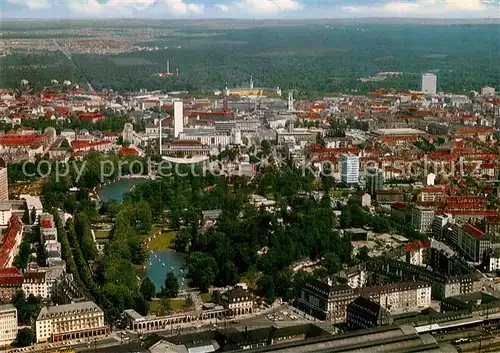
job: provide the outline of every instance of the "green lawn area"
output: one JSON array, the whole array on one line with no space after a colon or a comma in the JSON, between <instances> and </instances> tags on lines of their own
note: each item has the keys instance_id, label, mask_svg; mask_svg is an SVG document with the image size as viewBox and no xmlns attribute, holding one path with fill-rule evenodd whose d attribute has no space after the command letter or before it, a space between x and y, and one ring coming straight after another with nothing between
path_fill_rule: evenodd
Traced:
<instances>
[{"instance_id":1,"label":"green lawn area","mask_svg":"<svg viewBox=\"0 0 500 353\"><path fill-rule=\"evenodd\" d=\"M336 189L334 190L330 190L330 196L333 197L344 197L349 195L349 191L348 190L344 190Z\"/></svg>"},{"instance_id":2,"label":"green lawn area","mask_svg":"<svg viewBox=\"0 0 500 353\"><path fill-rule=\"evenodd\" d=\"M108 239L109 237L109 231L105 230L94 230L95 235L96 239Z\"/></svg>"},{"instance_id":3,"label":"green lawn area","mask_svg":"<svg viewBox=\"0 0 500 353\"><path fill-rule=\"evenodd\" d=\"M185 309L185 302L187 302L183 299L172 299L168 300L171 311L172 312L180 311L181 309ZM154 300L150 302L150 313L154 313L159 314L162 310L162 302L163 304L164 302L166 306L167 299L162 299L164 300Z\"/></svg>"},{"instance_id":4,"label":"green lawn area","mask_svg":"<svg viewBox=\"0 0 500 353\"><path fill-rule=\"evenodd\" d=\"M153 227L153 228L150 233L151 238L152 238L150 243L149 244L149 250L156 251L163 251L168 249L171 243L174 239L177 233L173 231L169 232L163 232L153 238L154 235L161 231L162 230L158 227Z\"/></svg>"},{"instance_id":5,"label":"green lawn area","mask_svg":"<svg viewBox=\"0 0 500 353\"><path fill-rule=\"evenodd\" d=\"M136 265L134 266L137 276L142 279L143 279L147 276L147 272L143 265Z\"/></svg>"},{"instance_id":6,"label":"green lawn area","mask_svg":"<svg viewBox=\"0 0 500 353\"><path fill-rule=\"evenodd\" d=\"M212 294L210 293L204 293L200 294L200 296L203 302L208 303L206 302L211 302L212 300Z\"/></svg>"}]
</instances>

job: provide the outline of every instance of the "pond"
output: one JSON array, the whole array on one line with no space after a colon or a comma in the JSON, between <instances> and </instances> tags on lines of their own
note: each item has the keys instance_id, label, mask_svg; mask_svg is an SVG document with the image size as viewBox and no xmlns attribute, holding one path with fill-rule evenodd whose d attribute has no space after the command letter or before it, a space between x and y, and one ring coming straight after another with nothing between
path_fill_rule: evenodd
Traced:
<instances>
[{"instance_id":1,"label":"pond","mask_svg":"<svg viewBox=\"0 0 500 353\"><path fill-rule=\"evenodd\" d=\"M147 275L152 280L156 287L159 292L162 285L163 287L165 280L167 272L173 272L178 279L181 291L187 288L186 271L186 263L184 255L171 250L163 251L149 253L149 258L147 264Z\"/></svg>"},{"instance_id":2,"label":"pond","mask_svg":"<svg viewBox=\"0 0 500 353\"><path fill-rule=\"evenodd\" d=\"M136 185L145 181L145 179L139 178L123 178L125 179L120 179L105 185L104 185L98 189L98 195L102 201L117 200L115 201L123 202L125 194L129 191Z\"/></svg>"},{"instance_id":3,"label":"pond","mask_svg":"<svg viewBox=\"0 0 500 353\"><path fill-rule=\"evenodd\" d=\"M182 290L187 288L186 272L186 263L184 255L169 249L169 250L150 253L146 264L147 272L147 276L152 280L156 287L157 291L160 291L161 286L164 285L166 274L171 271L177 276L180 285L180 289ZM145 181L145 179L139 178L130 178L126 179L121 179L100 187L98 191L99 196L102 201L116 200L120 202L123 202L125 194L138 184Z\"/></svg>"}]
</instances>

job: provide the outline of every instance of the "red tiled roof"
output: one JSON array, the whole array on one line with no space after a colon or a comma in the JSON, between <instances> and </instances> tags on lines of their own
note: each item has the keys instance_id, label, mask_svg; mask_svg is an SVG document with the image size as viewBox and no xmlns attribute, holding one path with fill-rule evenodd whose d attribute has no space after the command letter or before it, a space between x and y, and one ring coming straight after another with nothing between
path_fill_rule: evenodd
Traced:
<instances>
[{"instance_id":1,"label":"red tiled roof","mask_svg":"<svg viewBox=\"0 0 500 353\"><path fill-rule=\"evenodd\" d=\"M233 115L232 113L222 112L199 112L193 111L189 113L190 118L191 117L194 117L199 116L200 118L205 117L209 118L210 117L233 117Z\"/></svg>"},{"instance_id":2,"label":"red tiled roof","mask_svg":"<svg viewBox=\"0 0 500 353\"><path fill-rule=\"evenodd\" d=\"M196 102L195 104L194 102L194 107L197 108L203 108L211 106L209 102Z\"/></svg>"},{"instance_id":3,"label":"red tiled roof","mask_svg":"<svg viewBox=\"0 0 500 353\"><path fill-rule=\"evenodd\" d=\"M484 232L469 224L467 224L463 229L469 233L480 239L484 237Z\"/></svg>"},{"instance_id":4,"label":"red tiled roof","mask_svg":"<svg viewBox=\"0 0 500 353\"><path fill-rule=\"evenodd\" d=\"M20 231L22 226L21 222L17 216L13 215L10 219L6 232L2 241L2 245L0 251L0 268L4 268L6 266L7 262L11 255L11 253L14 249L16 241L16 236Z\"/></svg>"},{"instance_id":5,"label":"red tiled roof","mask_svg":"<svg viewBox=\"0 0 500 353\"><path fill-rule=\"evenodd\" d=\"M82 120L88 120L103 119L104 117L104 115L100 113L82 113L79 115L79 119Z\"/></svg>"},{"instance_id":6,"label":"red tiled roof","mask_svg":"<svg viewBox=\"0 0 500 353\"><path fill-rule=\"evenodd\" d=\"M392 207L403 210L404 208L405 210L407 206L404 203L400 202L395 202L390 206Z\"/></svg>"},{"instance_id":7,"label":"red tiled roof","mask_svg":"<svg viewBox=\"0 0 500 353\"><path fill-rule=\"evenodd\" d=\"M318 103L314 103L316 104L311 105L310 109L313 109L322 110L326 109L326 105L324 104Z\"/></svg>"},{"instance_id":8,"label":"red tiled roof","mask_svg":"<svg viewBox=\"0 0 500 353\"><path fill-rule=\"evenodd\" d=\"M47 218L48 219L42 219L41 222L41 227L44 228L52 228L52 224L51 220Z\"/></svg>"},{"instance_id":9,"label":"red tiled roof","mask_svg":"<svg viewBox=\"0 0 500 353\"><path fill-rule=\"evenodd\" d=\"M202 119L200 119L196 122L201 123L210 124L214 124L214 120Z\"/></svg>"},{"instance_id":10,"label":"red tiled roof","mask_svg":"<svg viewBox=\"0 0 500 353\"><path fill-rule=\"evenodd\" d=\"M2 287L21 286L23 281L23 275L19 269L15 268L0 268L0 286Z\"/></svg>"},{"instance_id":11,"label":"red tiled roof","mask_svg":"<svg viewBox=\"0 0 500 353\"><path fill-rule=\"evenodd\" d=\"M0 146L31 146L40 143L44 141L45 137L44 135L26 135L10 134L5 135L0 135Z\"/></svg>"},{"instance_id":12,"label":"red tiled roof","mask_svg":"<svg viewBox=\"0 0 500 353\"><path fill-rule=\"evenodd\" d=\"M90 149L95 147L110 144L112 143L108 141L95 141L95 142L84 140L76 140L71 143L72 148L76 150L81 149L89 148Z\"/></svg>"},{"instance_id":13,"label":"red tiled roof","mask_svg":"<svg viewBox=\"0 0 500 353\"><path fill-rule=\"evenodd\" d=\"M436 212L453 214L454 215L475 215L488 217L489 216L497 216L499 212L492 210L483 210L455 209L448 209L448 208L441 211L436 211Z\"/></svg>"},{"instance_id":14,"label":"red tiled roof","mask_svg":"<svg viewBox=\"0 0 500 353\"><path fill-rule=\"evenodd\" d=\"M421 189L421 192L434 192L443 193L444 191L445 190L441 187L425 187Z\"/></svg>"},{"instance_id":15,"label":"red tiled roof","mask_svg":"<svg viewBox=\"0 0 500 353\"><path fill-rule=\"evenodd\" d=\"M478 127L476 128L471 128L463 129L459 129L454 132L456 136L457 135L470 135L482 133L481 134L487 133L488 134L493 134L494 132L494 128L482 127L483 128Z\"/></svg>"},{"instance_id":16,"label":"red tiled roof","mask_svg":"<svg viewBox=\"0 0 500 353\"><path fill-rule=\"evenodd\" d=\"M170 145L175 146L196 146L201 145L201 143L200 141L192 140L179 140L175 141L171 141Z\"/></svg>"},{"instance_id":17,"label":"red tiled roof","mask_svg":"<svg viewBox=\"0 0 500 353\"><path fill-rule=\"evenodd\" d=\"M421 248L425 248L430 247L430 241L426 240L424 241L418 241L406 244L404 247L404 251L407 253L412 252L416 250Z\"/></svg>"},{"instance_id":18,"label":"red tiled roof","mask_svg":"<svg viewBox=\"0 0 500 353\"><path fill-rule=\"evenodd\" d=\"M139 151L137 149L130 147L122 147L119 152L120 154L127 155L139 155Z\"/></svg>"}]
</instances>

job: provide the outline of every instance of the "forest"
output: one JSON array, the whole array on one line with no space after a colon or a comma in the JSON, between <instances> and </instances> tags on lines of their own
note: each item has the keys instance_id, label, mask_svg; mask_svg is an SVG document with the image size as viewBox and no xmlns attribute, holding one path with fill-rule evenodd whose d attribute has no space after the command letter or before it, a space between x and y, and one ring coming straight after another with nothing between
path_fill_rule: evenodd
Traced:
<instances>
[{"instance_id":1,"label":"forest","mask_svg":"<svg viewBox=\"0 0 500 353\"><path fill-rule=\"evenodd\" d=\"M0 59L3 70L0 87L17 87L21 79L27 78L35 88L41 88L53 79L67 80L84 85L89 81L95 89L109 88L118 91L133 91L143 88L170 91L211 91L225 87L236 87L247 83L252 74L256 86L296 89L301 97L334 92L361 93L378 88L394 88L399 90L420 89L420 74L428 71L438 73L438 90L449 92L464 92L487 85L497 87L500 81L500 43L497 25L412 25L367 24L329 27L320 25L268 27L237 29L218 29L215 36L204 37L205 28L178 29L174 36L157 36L155 40L136 44L169 48L167 49L108 55L74 54L70 61L61 53L14 53ZM403 72L403 75L377 82L359 83L359 78L371 76L384 71ZM170 60L171 70L179 68L180 76L164 78L153 75L166 70L166 60Z\"/></svg>"}]
</instances>

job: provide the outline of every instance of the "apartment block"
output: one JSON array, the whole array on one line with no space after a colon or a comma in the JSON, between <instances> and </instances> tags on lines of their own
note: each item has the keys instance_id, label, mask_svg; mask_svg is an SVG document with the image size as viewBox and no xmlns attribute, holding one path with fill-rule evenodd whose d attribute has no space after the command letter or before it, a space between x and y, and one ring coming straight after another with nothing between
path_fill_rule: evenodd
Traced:
<instances>
[{"instance_id":1,"label":"apartment block","mask_svg":"<svg viewBox=\"0 0 500 353\"><path fill-rule=\"evenodd\" d=\"M300 297L297 299L298 303L298 307L310 315L323 320L338 322L344 322L346 319L346 311L349 304L360 297L365 297L381 306L385 310L392 313L398 313L414 311L429 307L431 302L431 285L423 282L407 282L384 285L359 288L355 289L346 284L339 284L327 283L317 280L308 283L302 288Z\"/></svg>"},{"instance_id":2,"label":"apartment block","mask_svg":"<svg viewBox=\"0 0 500 353\"><path fill-rule=\"evenodd\" d=\"M459 225L461 224L453 224L445 230L445 235L452 241L455 246L459 248L461 253L470 260L477 263L482 262L484 255L491 250L500 249L500 238L495 237L487 234L473 225L469 224Z\"/></svg>"},{"instance_id":3,"label":"apartment block","mask_svg":"<svg viewBox=\"0 0 500 353\"><path fill-rule=\"evenodd\" d=\"M372 301L379 304L384 309L392 313L410 312L411 311L421 310L430 306L431 302L431 285L424 282L404 282L400 283L390 284L385 285L361 288L360 291L360 295L368 298Z\"/></svg>"},{"instance_id":4,"label":"apartment block","mask_svg":"<svg viewBox=\"0 0 500 353\"><path fill-rule=\"evenodd\" d=\"M22 289L22 285L24 276L17 268L4 268L0 270L0 300L6 302L11 301L15 294Z\"/></svg>"},{"instance_id":5,"label":"apartment block","mask_svg":"<svg viewBox=\"0 0 500 353\"><path fill-rule=\"evenodd\" d=\"M431 284L431 293L432 297L437 299L469 293L474 290L474 284L481 278L476 273L472 272L464 274L448 275L430 270L424 267L403 262L386 259L381 259L374 262L372 271L378 275L388 276L396 281L421 281Z\"/></svg>"},{"instance_id":6,"label":"apartment block","mask_svg":"<svg viewBox=\"0 0 500 353\"><path fill-rule=\"evenodd\" d=\"M395 202L391 204L391 216L393 219L401 224L405 224L408 217L408 208L405 203L399 202Z\"/></svg>"},{"instance_id":7,"label":"apartment block","mask_svg":"<svg viewBox=\"0 0 500 353\"><path fill-rule=\"evenodd\" d=\"M500 249L496 249L489 255L488 264L488 269L491 273L492 272L500 270Z\"/></svg>"},{"instance_id":8,"label":"apartment block","mask_svg":"<svg viewBox=\"0 0 500 353\"><path fill-rule=\"evenodd\" d=\"M36 297L41 297L47 299L51 297L51 292L49 288L48 283L46 276L46 271L28 271L24 274L24 278L22 286L22 290L25 292L26 296L33 295Z\"/></svg>"},{"instance_id":9,"label":"apartment block","mask_svg":"<svg viewBox=\"0 0 500 353\"><path fill-rule=\"evenodd\" d=\"M3 346L10 345L16 338L18 330L18 326L17 309L12 304L0 305L0 347Z\"/></svg>"},{"instance_id":10,"label":"apartment block","mask_svg":"<svg viewBox=\"0 0 500 353\"><path fill-rule=\"evenodd\" d=\"M326 283L318 280L314 280L305 284L301 291L300 297L297 300L299 308L308 314L322 320L337 322L344 322L346 319L346 313L347 305L353 301L359 296L355 290L346 284L340 284Z\"/></svg>"},{"instance_id":11,"label":"apartment block","mask_svg":"<svg viewBox=\"0 0 500 353\"><path fill-rule=\"evenodd\" d=\"M378 190L382 189L384 184L384 176L383 172L377 169L368 169L366 175L366 189L369 194L374 195L376 194Z\"/></svg>"},{"instance_id":12,"label":"apartment block","mask_svg":"<svg viewBox=\"0 0 500 353\"><path fill-rule=\"evenodd\" d=\"M426 233L431 231L435 213L433 209L419 206L415 206L412 210L412 220L413 228L419 231L419 232Z\"/></svg>"},{"instance_id":13,"label":"apartment block","mask_svg":"<svg viewBox=\"0 0 500 353\"><path fill-rule=\"evenodd\" d=\"M1 240L0 249L0 268L7 268L11 267L15 256L17 252L22 239L23 225L18 216L12 215L10 219L6 230Z\"/></svg>"},{"instance_id":14,"label":"apartment block","mask_svg":"<svg viewBox=\"0 0 500 353\"><path fill-rule=\"evenodd\" d=\"M340 158L340 178L342 183L347 186L354 186L358 185L359 181L359 172L360 164L358 156L352 155L343 154Z\"/></svg>"},{"instance_id":15,"label":"apartment block","mask_svg":"<svg viewBox=\"0 0 500 353\"><path fill-rule=\"evenodd\" d=\"M386 325L390 325L391 321L389 312L380 305L367 298L359 297L347 306L347 311L346 326L352 329L364 329Z\"/></svg>"},{"instance_id":16,"label":"apartment block","mask_svg":"<svg viewBox=\"0 0 500 353\"><path fill-rule=\"evenodd\" d=\"M423 187L418 195L417 199L418 201L423 203L436 202L444 201L446 195L443 187L439 186L429 186L427 187Z\"/></svg>"}]
</instances>

